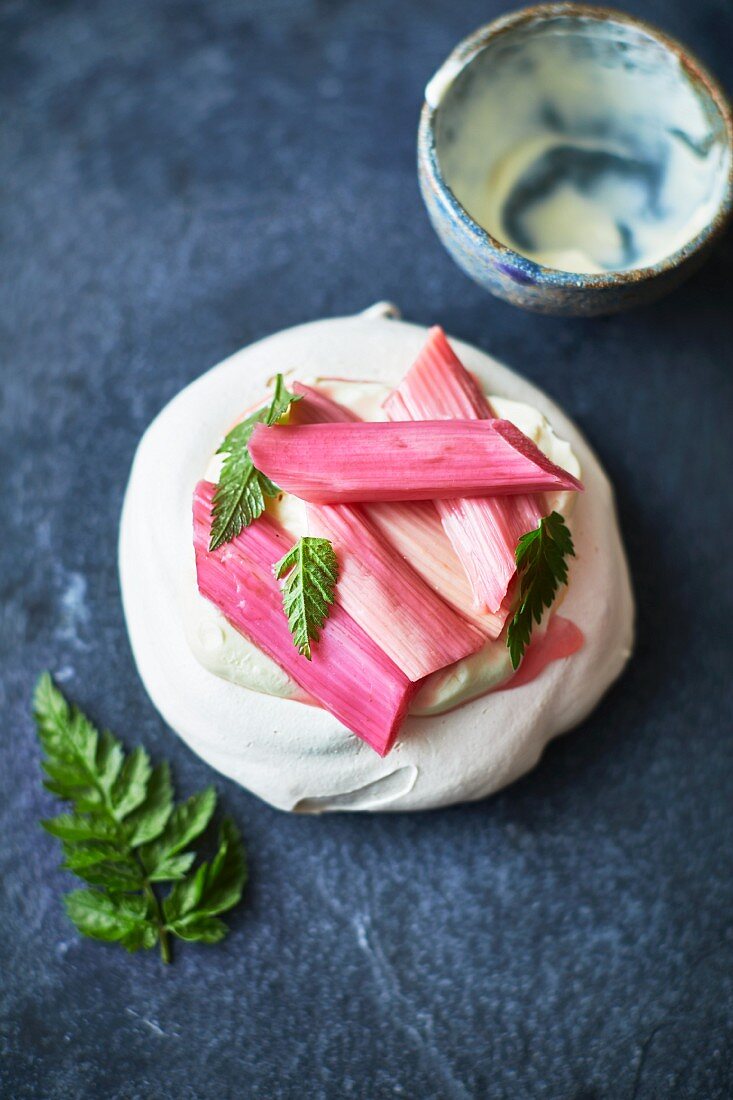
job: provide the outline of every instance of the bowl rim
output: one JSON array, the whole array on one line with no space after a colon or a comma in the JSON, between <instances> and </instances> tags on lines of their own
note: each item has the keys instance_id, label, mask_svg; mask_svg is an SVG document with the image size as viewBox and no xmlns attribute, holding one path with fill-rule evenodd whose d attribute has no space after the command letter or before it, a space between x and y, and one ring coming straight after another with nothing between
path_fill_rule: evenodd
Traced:
<instances>
[{"instance_id":1,"label":"bowl rim","mask_svg":"<svg viewBox=\"0 0 733 1100\"><path fill-rule=\"evenodd\" d=\"M701 89L718 110L723 122L729 156L726 185L715 212L703 228L685 244L656 263L642 268L594 273L577 273L546 266L530 259L495 237L475 220L454 194L443 175L436 148L435 120L441 103L433 105L427 99L428 84L421 112L418 139L420 158L426 157L430 174L443 199L470 234L483 244L487 244L507 262L537 283L565 288L602 289L640 283L674 270L722 233L733 212L733 107L721 85L694 53L676 39L649 22L614 8L563 0L535 4L501 16L481 26L460 41L433 74L432 80L446 68L451 72L449 85L491 44L504 34L526 23L568 15L600 22L615 22L638 30L654 40L675 57L693 87Z\"/></svg>"}]
</instances>

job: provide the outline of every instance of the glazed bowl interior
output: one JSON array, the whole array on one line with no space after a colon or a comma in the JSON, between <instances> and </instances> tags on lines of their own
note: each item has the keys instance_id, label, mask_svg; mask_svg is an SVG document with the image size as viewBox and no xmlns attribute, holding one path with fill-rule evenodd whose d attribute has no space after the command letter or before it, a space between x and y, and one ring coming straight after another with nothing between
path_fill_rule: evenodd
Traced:
<instances>
[{"instance_id":1,"label":"glazed bowl interior","mask_svg":"<svg viewBox=\"0 0 733 1100\"><path fill-rule=\"evenodd\" d=\"M441 97L435 120L435 150L442 179L469 216L497 241L542 266L562 271L592 274L633 271L657 265L702 234L730 200L731 150L730 119L703 77L679 55L679 51L645 27L619 16L585 10L529 17L483 38L478 34Z\"/></svg>"}]
</instances>

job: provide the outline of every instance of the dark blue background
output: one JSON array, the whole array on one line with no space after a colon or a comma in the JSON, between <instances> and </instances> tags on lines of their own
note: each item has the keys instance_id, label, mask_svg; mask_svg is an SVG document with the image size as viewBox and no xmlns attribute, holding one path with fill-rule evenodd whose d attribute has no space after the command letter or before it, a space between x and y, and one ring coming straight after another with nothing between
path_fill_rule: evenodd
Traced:
<instances>
[{"instance_id":1,"label":"dark blue background","mask_svg":"<svg viewBox=\"0 0 733 1100\"><path fill-rule=\"evenodd\" d=\"M133 0L4 0L0 9L1 360L3 509L0 552L3 755L0 773L3 1090L12 1098L456 1098L726 1097L733 1094L733 902L731 788L733 301L733 246L729 235L696 279L662 303L629 315L585 321L532 317L489 298L454 269L429 228L416 188L414 144L422 87L455 41L506 6L497 1ZM297 322L359 310L382 297L397 300L409 319L444 327L494 353L547 389L581 424L614 477L638 597L639 645L630 669L585 727L553 745L534 774L487 803L417 816L297 818L278 813L219 777L221 798L249 839L253 884L221 947L182 946L172 967L78 938L62 913L58 846L36 824L54 805L40 787L39 756L28 714L32 682L50 666L71 695L124 738L172 760L179 791L190 794L212 775L163 725L142 690L126 641L116 570L117 524L127 473L139 435L164 403L203 370L250 341ZM689 42L730 87L733 83L733 6L729 0L640 0L627 6Z\"/></svg>"}]
</instances>

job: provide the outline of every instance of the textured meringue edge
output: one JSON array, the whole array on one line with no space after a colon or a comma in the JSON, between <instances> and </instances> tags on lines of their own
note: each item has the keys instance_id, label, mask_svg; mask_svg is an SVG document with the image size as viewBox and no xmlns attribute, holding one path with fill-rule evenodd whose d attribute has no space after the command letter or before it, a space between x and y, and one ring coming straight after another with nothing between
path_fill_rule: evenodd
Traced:
<instances>
[{"instance_id":1,"label":"textured meringue edge","mask_svg":"<svg viewBox=\"0 0 733 1100\"><path fill-rule=\"evenodd\" d=\"M255 402L276 372L293 372L293 377L331 375L355 379L369 377L394 385L415 358L427 333L423 327L399 321L380 304L360 315L314 322L285 330L237 352L187 386L161 411L142 437L134 459L122 511L118 554L122 599L134 659L147 692L165 721L210 765L278 808L303 812L335 810L419 810L483 798L518 778L536 764L547 742L583 721L621 672L633 649L634 600L609 480L579 430L542 391L474 347L451 340L466 366L478 375L486 391L531 404L544 414L557 434L569 441L581 464L586 489L578 500L571 520L576 550L562 612L582 629L586 643L578 653L549 665L536 680L519 688L485 696L444 715L408 718L391 753L383 760L323 710L286 699L255 693L212 675L197 662L186 641L182 612L195 580L191 533L191 494L224 430L241 410Z\"/></svg>"}]
</instances>

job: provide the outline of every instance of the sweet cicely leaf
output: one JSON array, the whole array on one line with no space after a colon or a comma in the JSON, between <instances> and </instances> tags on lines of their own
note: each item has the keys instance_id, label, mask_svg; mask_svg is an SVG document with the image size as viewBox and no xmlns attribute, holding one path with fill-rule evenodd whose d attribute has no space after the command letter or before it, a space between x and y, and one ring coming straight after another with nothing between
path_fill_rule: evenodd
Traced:
<instances>
[{"instance_id":1,"label":"sweet cicely leaf","mask_svg":"<svg viewBox=\"0 0 733 1100\"><path fill-rule=\"evenodd\" d=\"M237 536L242 529L254 521L265 509L265 497L275 497L278 492L277 487L254 467L245 443L229 441L233 449L224 460L220 478L213 500L211 533L209 549L214 550Z\"/></svg>"},{"instance_id":2,"label":"sweet cicely leaf","mask_svg":"<svg viewBox=\"0 0 733 1100\"><path fill-rule=\"evenodd\" d=\"M110 791L118 778L124 762L124 752L120 743L112 734L105 730L99 735L96 754L96 762L100 787L106 792Z\"/></svg>"},{"instance_id":3,"label":"sweet cicely leaf","mask_svg":"<svg viewBox=\"0 0 733 1100\"><path fill-rule=\"evenodd\" d=\"M153 769L150 775L144 801L131 813L126 817L125 826L131 845L142 845L155 839L162 833L173 811L173 794L168 763L163 763Z\"/></svg>"},{"instance_id":4,"label":"sweet cicely leaf","mask_svg":"<svg viewBox=\"0 0 733 1100\"><path fill-rule=\"evenodd\" d=\"M119 834L115 824L102 814L62 814L50 819L46 819L41 822L44 829L61 840L69 842L80 841L102 841L114 839Z\"/></svg>"},{"instance_id":5,"label":"sweet cicely leaf","mask_svg":"<svg viewBox=\"0 0 733 1100\"><path fill-rule=\"evenodd\" d=\"M74 868L74 873L85 881L95 886L104 887L111 891L124 893L137 891L144 888L144 874L141 867L131 857L118 862L104 861L97 862L86 866Z\"/></svg>"},{"instance_id":6,"label":"sweet cicely leaf","mask_svg":"<svg viewBox=\"0 0 733 1100\"><path fill-rule=\"evenodd\" d=\"M171 815L160 837L151 844L145 846L141 851L141 857L146 868L151 874L160 873L161 867L182 850L205 830L213 815L216 805L216 794L213 787L209 787L178 805Z\"/></svg>"},{"instance_id":7,"label":"sweet cicely leaf","mask_svg":"<svg viewBox=\"0 0 733 1100\"><path fill-rule=\"evenodd\" d=\"M64 902L67 913L80 932L89 937L110 942L118 941L150 924L147 915L147 906L143 898L133 901L127 898L122 899L94 889L74 890L65 897Z\"/></svg>"},{"instance_id":8,"label":"sweet cicely leaf","mask_svg":"<svg viewBox=\"0 0 733 1100\"><path fill-rule=\"evenodd\" d=\"M210 917L224 912L238 903L247 880L247 866L243 844L231 819L225 818L220 828L218 849L211 863L204 863L191 875L173 887L164 905L165 915L174 931L183 917Z\"/></svg>"},{"instance_id":9,"label":"sweet cicely leaf","mask_svg":"<svg viewBox=\"0 0 733 1100\"><path fill-rule=\"evenodd\" d=\"M226 926L213 917L238 902L246 879L243 844L228 818L221 825L219 848L211 864L202 861L195 868L196 852L188 847L208 827L216 805L216 793L210 787L175 807L168 764L152 767L147 754L141 747L126 755L120 743L107 731L100 733L81 712L68 705L47 674L40 678L34 697L34 710L40 739L47 755L43 762L47 787L71 805L70 811L41 822L44 828L62 841L65 867L94 888L73 891L64 899L68 915L81 933L96 939L119 943L130 952L159 945L164 961L170 961L169 935L213 944L226 933ZM157 882L176 882L166 898L159 896Z\"/></svg>"},{"instance_id":10,"label":"sweet cicely leaf","mask_svg":"<svg viewBox=\"0 0 733 1100\"><path fill-rule=\"evenodd\" d=\"M164 904L164 914L168 922L171 924L196 908L203 892L208 866L204 863L198 867L196 871L175 884L172 888Z\"/></svg>"},{"instance_id":11,"label":"sweet cicely leaf","mask_svg":"<svg viewBox=\"0 0 733 1100\"><path fill-rule=\"evenodd\" d=\"M249 450L249 442L255 425L259 423L273 425L284 416L292 403L301 399L287 390L281 374L277 374L274 391L270 404L244 419L228 433L217 452L225 455L218 484L213 499L209 549L214 550L235 537L265 510L266 497L275 497L280 490L254 466Z\"/></svg>"},{"instance_id":12,"label":"sweet cicely leaf","mask_svg":"<svg viewBox=\"0 0 733 1100\"><path fill-rule=\"evenodd\" d=\"M103 862L126 862L129 858L124 849L112 843L96 841L64 843L62 845L65 857L63 867L70 870L75 871Z\"/></svg>"},{"instance_id":13,"label":"sweet cicely leaf","mask_svg":"<svg viewBox=\"0 0 733 1100\"><path fill-rule=\"evenodd\" d=\"M516 559L518 579L518 607L508 627L507 640L513 668L517 668L529 643L534 623L540 624L545 610L554 602L559 586L567 584L568 574L567 558L575 555L572 538L563 518L559 513L553 512L540 520L537 528L519 538L516 550Z\"/></svg>"},{"instance_id":14,"label":"sweet cicely leaf","mask_svg":"<svg viewBox=\"0 0 733 1100\"><path fill-rule=\"evenodd\" d=\"M187 874L195 859L195 852L185 852L176 855L170 856L158 862L148 875L150 882L172 882L179 881Z\"/></svg>"},{"instance_id":15,"label":"sweet cicely leaf","mask_svg":"<svg viewBox=\"0 0 733 1100\"><path fill-rule=\"evenodd\" d=\"M41 675L35 688L33 704L38 737L49 758L63 761L66 755L65 749L71 717L71 710L64 697L54 686L50 674L46 672Z\"/></svg>"},{"instance_id":16,"label":"sweet cicely leaf","mask_svg":"<svg viewBox=\"0 0 733 1100\"><path fill-rule=\"evenodd\" d=\"M236 829L230 819L225 818L220 828L218 849L211 863L203 863L184 879L174 885L164 903L163 909L168 929L182 940L217 943L226 933L226 925L216 916L238 904L247 880L247 867L243 845Z\"/></svg>"},{"instance_id":17,"label":"sweet cicely leaf","mask_svg":"<svg viewBox=\"0 0 733 1100\"><path fill-rule=\"evenodd\" d=\"M247 866L244 848L233 821L229 818L224 818L220 827L218 851L208 868L201 897L197 906L198 911L211 915L218 914L231 908L238 902L247 879Z\"/></svg>"},{"instance_id":18,"label":"sweet cicely leaf","mask_svg":"<svg viewBox=\"0 0 733 1100\"><path fill-rule=\"evenodd\" d=\"M118 819L123 819L146 800L148 782L152 772L149 755L139 746L127 756L111 792L111 801Z\"/></svg>"},{"instance_id":19,"label":"sweet cicely leaf","mask_svg":"<svg viewBox=\"0 0 733 1100\"><path fill-rule=\"evenodd\" d=\"M231 820L227 818L222 823L219 835L219 847L211 863L204 863L184 881L175 885L165 903L164 910L170 929L182 939L215 942L225 934L226 926L216 916L228 910L238 903L247 880L247 867L243 844Z\"/></svg>"},{"instance_id":20,"label":"sweet cicely leaf","mask_svg":"<svg viewBox=\"0 0 733 1100\"><path fill-rule=\"evenodd\" d=\"M52 782L59 788L83 790L88 789L88 774L86 770L72 762L68 763L61 760L57 761L47 759L42 762L42 767ZM50 784L46 783L47 789L52 789Z\"/></svg>"},{"instance_id":21,"label":"sweet cicely leaf","mask_svg":"<svg viewBox=\"0 0 733 1100\"><path fill-rule=\"evenodd\" d=\"M338 560L329 539L303 536L273 568L277 579L286 578L283 588L283 604L296 648L306 659L311 660L311 641L317 642L334 600L334 592L338 577Z\"/></svg>"},{"instance_id":22,"label":"sweet cicely leaf","mask_svg":"<svg viewBox=\"0 0 733 1100\"><path fill-rule=\"evenodd\" d=\"M155 947L158 940L158 931L155 924L150 921L142 921L135 925L133 929L117 941L129 952L135 952L143 948L148 949Z\"/></svg>"},{"instance_id":23,"label":"sweet cicely leaf","mask_svg":"<svg viewBox=\"0 0 733 1100\"><path fill-rule=\"evenodd\" d=\"M181 939L189 942L216 943L223 939L227 932L227 926L222 920L216 917L202 917L195 913L173 922L170 926L170 930Z\"/></svg>"}]
</instances>

